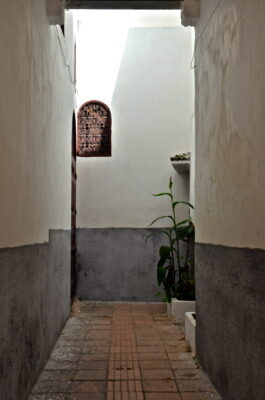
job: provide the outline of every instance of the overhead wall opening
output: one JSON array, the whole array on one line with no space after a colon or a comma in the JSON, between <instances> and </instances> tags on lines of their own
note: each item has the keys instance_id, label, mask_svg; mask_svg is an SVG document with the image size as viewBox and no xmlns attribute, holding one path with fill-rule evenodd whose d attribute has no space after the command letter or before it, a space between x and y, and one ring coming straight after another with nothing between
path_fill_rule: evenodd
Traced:
<instances>
[{"instance_id":1,"label":"overhead wall opening","mask_svg":"<svg viewBox=\"0 0 265 400\"><path fill-rule=\"evenodd\" d=\"M84 300L119 300L158 301L155 269L157 248L162 239L160 231L155 241L145 244L145 238L150 232L149 224L155 218L169 213L167 199L156 200L151 194L167 190L169 178L173 178L175 194L178 200L189 201L189 174L177 174L170 162L170 156L191 150L191 141L193 106L193 81L190 66L192 55L192 31L181 25L179 10L73 10L77 26L77 109L86 102L93 101L102 102L109 107L112 119L111 136L111 157L77 157L77 248L79 272L78 283L78 295ZM179 218L186 219L188 210L180 206L177 212ZM157 225L158 230L168 224L162 222ZM143 273L146 279L141 279Z\"/></svg>"}]
</instances>

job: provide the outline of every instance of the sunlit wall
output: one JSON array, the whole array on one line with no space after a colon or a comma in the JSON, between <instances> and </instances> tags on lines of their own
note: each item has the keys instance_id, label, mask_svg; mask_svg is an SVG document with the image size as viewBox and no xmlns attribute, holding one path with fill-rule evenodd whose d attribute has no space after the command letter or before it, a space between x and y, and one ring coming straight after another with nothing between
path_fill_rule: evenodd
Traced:
<instances>
[{"instance_id":1,"label":"sunlit wall","mask_svg":"<svg viewBox=\"0 0 265 400\"><path fill-rule=\"evenodd\" d=\"M113 122L112 131L112 158L78 158L77 206L78 207L78 227L146 227L153 218L168 211L168 201L154 198L150 194L167 189L169 177L173 177L175 189L178 199L187 200L189 196L189 188L188 175L179 175L170 164L170 156L190 150L192 126L193 102L191 59L191 30L181 26L179 11L80 11L75 13L78 27L77 32L77 107L89 100L99 100L105 102L111 109ZM180 209L178 214L183 217L186 210Z\"/></svg>"}]
</instances>

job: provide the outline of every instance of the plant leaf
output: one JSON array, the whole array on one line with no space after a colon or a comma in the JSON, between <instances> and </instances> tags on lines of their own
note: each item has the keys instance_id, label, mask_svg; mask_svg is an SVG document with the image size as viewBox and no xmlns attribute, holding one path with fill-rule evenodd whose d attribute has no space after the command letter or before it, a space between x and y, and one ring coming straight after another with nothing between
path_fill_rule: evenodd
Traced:
<instances>
[{"instance_id":1,"label":"plant leaf","mask_svg":"<svg viewBox=\"0 0 265 400\"><path fill-rule=\"evenodd\" d=\"M169 259L170 259L170 255L171 249L169 246L161 246L159 252L160 258L158 262L157 267L160 268L164 266L165 262Z\"/></svg>"},{"instance_id":2,"label":"plant leaf","mask_svg":"<svg viewBox=\"0 0 265 400\"><path fill-rule=\"evenodd\" d=\"M159 217L152 221L148 226L151 226L152 225L157 221L161 219L168 218L172 220L174 223L174 220L172 216L162 216L160 217Z\"/></svg>"},{"instance_id":3,"label":"plant leaf","mask_svg":"<svg viewBox=\"0 0 265 400\"><path fill-rule=\"evenodd\" d=\"M168 268L164 266L164 265L168 259L168 257L164 258L160 258L157 265L158 268L162 268L166 270Z\"/></svg>"},{"instance_id":4,"label":"plant leaf","mask_svg":"<svg viewBox=\"0 0 265 400\"><path fill-rule=\"evenodd\" d=\"M159 287L163 282L165 278L166 272L166 271L163 267L158 267L157 270L157 280Z\"/></svg>"},{"instance_id":5,"label":"plant leaf","mask_svg":"<svg viewBox=\"0 0 265 400\"><path fill-rule=\"evenodd\" d=\"M177 201L173 202L173 208L177 207L175 206L179 204L184 204L189 206L190 208L194 209L194 207L191 203L184 201Z\"/></svg>"},{"instance_id":6,"label":"plant leaf","mask_svg":"<svg viewBox=\"0 0 265 400\"><path fill-rule=\"evenodd\" d=\"M181 226L177 227L177 234L176 238L179 240L181 240L185 238L188 239L191 235L193 232L194 231L190 231L190 225L186 226Z\"/></svg>"},{"instance_id":7,"label":"plant leaf","mask_svg":"<svg viewBox=\"0 0 265 400\"><path fill-rule=\"evenodd\" d=\"M161 246L159 250L160 257L166 256L170 255L171 248L168 246Z\"/></svg>"},{"instance_id":8,"label":"plant leaf","mask_svg":"<svg viewBox=\"0 0 265 400\"><path fill-rule=\"evenodd\" d=\"M174 226L177 227L184 225L188 223L190 223L190 219L186 219L186 220L181 221Z\"/></svg>"},{"instance_id":9,"label":"plant leaf","mask_svg":"<svg viewBox=\"0 0 265 400\"><path fill-rule=\"evenodd\" d=\"M162 231L162 233L166 235L169 239L170 243L171 241L171 236L170 232L166 231Z\"/></svg>"},{"instance_id":10,"label":"plant leaf","mask_svg":"<svg viewBox=\"0 0 265 400\"><path fill-rule=\"evenodd\" d=\"M190 229L190 234L194 234L195 232L195 227L193 223L191 221L189 225Z\"/></svg>"},{"instance_id":11,"label":"plant leaf","mask_svg":"<svg viewBox=\"0 0 265 400\"><path fill-rule=\"evenodd\" d=\"M150 233L145 239L145 244L149 239L149 238L153 236L154 234L155 233Z\"/></svg>"},{"instance_id":12,"label":"plant leaf","mask_svg":"<svg viewBox=\"0 0 265 400\"><path fill-rule=\"evenodd\" d=\"M169 184L169 189L171 190L173 185L172 178L173 177L170 177Z\"/></svg>"},{"instance_id":13,"label":"plant leaf","mask_svg":"<svg viewBox=\"0 0 265 400\"><path fill-rule=\"evenodd\" d=\"M164 196L168 196L172 198L173 197L171 193L167 192L164 192L156 194L151 194L156 197Z\"/></svg>"},{"instance_id":14,"label":"plant leaf","mask_svg":"<svg viewBox=\"0 0 265 400\"><path fill-rule=\"evenodd\" d=\"M175 230L177 233L176 235L176 239L179 240L189 241L192 236L193 234L194 236L195 229L194 224L189 220L184 220L174 226ZM188 221L188 225L184 225L187 223Z\"/></svg>"}]
</instances>

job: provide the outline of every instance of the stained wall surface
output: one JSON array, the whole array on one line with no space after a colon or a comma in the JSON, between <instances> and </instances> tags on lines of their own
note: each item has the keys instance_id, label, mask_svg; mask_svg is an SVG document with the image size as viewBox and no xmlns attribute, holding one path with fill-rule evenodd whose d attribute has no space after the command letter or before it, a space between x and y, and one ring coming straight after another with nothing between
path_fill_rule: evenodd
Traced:
<instances>
[{"instance_id":1,"label":"stained wall surface","mask_svg":"<svg viewBox=\"0 0 265 400\"><path fill-rule=\"evenodd\" d=\"M73 93L73 28L66 21L65 38L58 26L49 26L46 14L45 2L28 0L25 2L12 2L2 8L2 16L0 42L1 60L0 69L1 83L0 106L1 112L0 181L1 193L0 204L1 208L0 219L1 230L0 235L0 247L11 247L48 241L48 229L70 229L70 178L71 170L70 161L72 115L74 107ZM65 66L69 61L70 67Z\"/></svg>"},{"instance_id":2,"label":"stained wall surface","mask_svg":"<svg viewBox=\"0 0 265 400\"><path fill-rule=\"evenodd\" d=\"M196 167L195 197L196 257L197 350L198 358L225 400L233 400L264 399L265 391L263 368L265 343L264 339L265 321L264 309L265 301L265 239L264 180L265 172L264 153L265 137L264 132L265 116L264 99L265 87L264 64L264 47L265 29L263 21L265 6L264 1L249 2L236 0L224 1L201 0L201 16L196 27L195 71L196 75Z\"/></svg>"},{"instance_id":3,"label":"stained wall surface","mask_svg":"<svg viewBox=\"0 0 265 400\"><path fill-rule=\"evenodd\" d=\"M265 249L265 212L263 202L265 193L264 180L265 173L264 150L265 145L264 124L265 115L264 90L265 84L263 47L265 28L262 19L264 8L264 2L260 0L254 4L244 1L222 1L207 26L206 30L200 36L218 1L201 0L201 17L196 28L196 37L199 38L196 48L196 81L197 103L196 114L197 118L196 185L196 211L197 241L205 243L223 244L229 246L259 248Z\"/></svg>"},{"instance_id":4,"label":"stained wall surface","mask_svg":"<svg viewBox=\"0 0 265 400\"><path fill-rule=\"evenodd\" d=\"M161 297L156 294L163 291L158 286L156 280L156 267L158 255L158 250L161 245L167 245L167 239L163 234L161 229L149 228L94 228L89 229L77 229L78 252L77 256L78 274L78 279L77 286L80 299L102 301L149 301L154 302L161 301ZM150 234L154 235L146 242L146 239Z\"/></svg>"},{"instance_id":5,"label":"stained wall surface","mask_svg":"<svg viewBox=\"0 0 265 400\"><path fill-rule=\"evenodd\" d=\"M70 236L68 231L70 227L71 175L71 136L74 105L73 70L73 59L74 53L72 16L67 12L65 24L65 38L59 26L49 26L46 10L46 2L41 0L25 0L6 3L1 9L0 44L0 161L1 165L0 172L0 296L1 318L0 349L1 361L0 386L1 400L22 400L26 399L45 362L70 310Z\"/></svg>"},{"instance_id":6,"label":"stained wall surface","mask_svg":"<svg viewBox=\"0 0 265 400\"><path fill-rule=\"evenodd\" d=\"M264 350L264 331L265 327L264 308L265 304L264 295L265 250L261 250L245 248L236 248L206 244L196 244L196 328L197 356L199 361L217 388L224 400L243 400L254 399L263 400L265 392Z\"/></svg>"},{"instance_id":7,"label":"stained wall surface","mask_svg":"<svg viewBox=\"0 0 265 400\"><path fill-rule=\"evenodd\" d=\"M70 234L66 231L51 230L48 243L19 246L11 248L0 249L1 279L0 305L2 310L1 315L0 347L1 361L1 373L0 380L1 400L22 400L26 400L49 355L69 313L70 305L70 286L69 282L70 272Z\"/></svg>"}]
</instances>

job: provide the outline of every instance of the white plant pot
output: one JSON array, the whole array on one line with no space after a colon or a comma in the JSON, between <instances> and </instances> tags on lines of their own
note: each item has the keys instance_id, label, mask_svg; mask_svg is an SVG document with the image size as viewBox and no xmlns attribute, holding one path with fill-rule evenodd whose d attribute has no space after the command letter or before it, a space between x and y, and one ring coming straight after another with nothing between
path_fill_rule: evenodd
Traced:
<instances>
[{"instance_id":1,"label":"white plant pot","mask_svg":"<svg viewBox=\"0 0 265 400\"><path fill-rule=\"evenodd\" d=\"M172 299L171 304L171 317L175 322L184 324L185 320L185 313L188 312L195 312L195 306L196 302L194 301L184 300Z\"/></svg>"},{"instance_id":2,"label":"white plant pot","mask_svg":"<svg viewBox=\"0 0 265 400\"><path fill-rule=\"evenodd\" d=\"M185 340L189 343L193 354L196 355L196 320L194 317L194 313L192 312L186 312L185 315Z\"/></svg>"},{"instance_id":3,"label":"white plant pot","mask_svg":"<svg viewBox=\"0 0 265 400\"><path fill-rule=\"evenodd\" d=\"M168 318L171 318L171 310L172 302L168 303L167 304L167 314Z\"/></svg>"}]
</instances>

